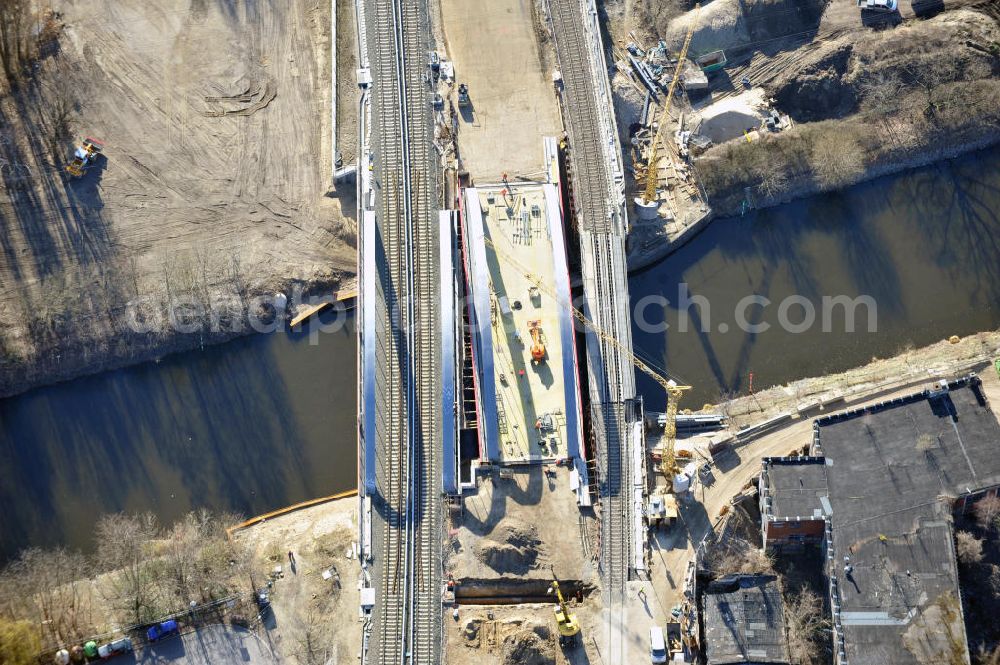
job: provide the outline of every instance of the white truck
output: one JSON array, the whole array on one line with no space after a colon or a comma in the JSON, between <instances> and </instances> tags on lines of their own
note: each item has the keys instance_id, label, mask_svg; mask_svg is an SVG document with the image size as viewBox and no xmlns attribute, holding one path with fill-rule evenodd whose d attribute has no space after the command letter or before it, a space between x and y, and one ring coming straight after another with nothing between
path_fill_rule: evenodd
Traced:
<instances>
[{"instance_id":1,"label":"white truck","mask_svg":"<svg viewBox=\"0 0 1000 665\"><path fill-rule=\"evenodd\" d=\"M857 0L857 4L860 9L879 12L896 12L898 5L898 0Z\"/></svg>"}]
</instances>

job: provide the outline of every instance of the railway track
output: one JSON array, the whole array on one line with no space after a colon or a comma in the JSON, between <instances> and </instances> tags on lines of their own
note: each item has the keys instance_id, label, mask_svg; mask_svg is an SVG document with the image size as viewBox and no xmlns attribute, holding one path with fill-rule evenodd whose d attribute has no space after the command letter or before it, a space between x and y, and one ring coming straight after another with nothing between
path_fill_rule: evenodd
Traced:
<instances>
[{"instance_id":1,"label":"railway track","mask_svg":"<svg viewBox=\"0 0 1000 665\"><path fill-rule=\"evenodd\" d=\"M372 104L376 131L372 138L377 199L376 213L379 241L379 359L378 380L380 398L375 513L373 524L373 563L376 597L366 662L382 664L440 663L441 650L441 537L440 382L437 338L438 318L438 292L437 169L430 149L433 129L429 91L425 82L430 30L427 2L408 0L365 0L366 32L373 79Z\"/></svg>"},{"instance_id":2,"label":"railway track","mask_svg":"<svg viewBox=\"0 0 1000 665\"><path fill-rule=\"evenodd\" d=\"M583 22L583 10L580 0L550 0L550 12L560 68L564 82L563 91L564 121L570 140L570 159L575 181L574 188L577 207L577 218L583 229L606 233L613 230L608 208L609 176L600 157L605 154L600 135L600 121L596 105L596 94L586 33Z\"/></svg>"},{"instance_id":3,"label":"railway track","mask_svg":"<svg viewBox=\"0 0 1000 665\"><path fill-rule=\"evenodd\" d=\"M562 99L564 122L568 136L568 154L572 185L573 210L581 235L581 264L587 312L598 328L612 335L624 348L632 348L624 244L626 226L620 196L616 192L606 143L610 140L602 126L598 77L606 77L599 38L589 33L586 26L594 6L590 0L549 0L549 10L563 84ZM635 416L635 378L631 360L616 346L591 333L587 336L591 402L600 481L601 537L600 566L607 617L606 662L612 665L630 663L624 632L626 621L625 592L630 573L631 553L631 457L628 446L628 425Z\"/></svg>"}]
</instances>

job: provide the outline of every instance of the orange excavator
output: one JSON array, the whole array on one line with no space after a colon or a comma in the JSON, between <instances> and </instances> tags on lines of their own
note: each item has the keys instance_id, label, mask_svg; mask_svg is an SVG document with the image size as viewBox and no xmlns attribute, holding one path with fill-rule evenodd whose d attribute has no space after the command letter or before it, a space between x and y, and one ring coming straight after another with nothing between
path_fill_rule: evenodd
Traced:
<instances>
[{"instance_id":1,"label":"orange excavator","mask_svg":"<svg viewBox=\"0 0 1000 665\"><path fill-rule=\"evenodd\" d=\"M533 363L540 364L545 362L546 352L540 320L531 320L529 323L529 330L532 340L532 345L530 351Z\"/></svg>"}]
</instances>

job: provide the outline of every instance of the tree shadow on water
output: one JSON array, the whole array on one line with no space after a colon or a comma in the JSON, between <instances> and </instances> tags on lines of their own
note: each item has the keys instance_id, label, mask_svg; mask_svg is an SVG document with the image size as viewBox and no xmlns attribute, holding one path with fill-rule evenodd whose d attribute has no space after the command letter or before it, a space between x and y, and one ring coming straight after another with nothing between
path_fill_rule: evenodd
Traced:
<instances>
[{"instance_id":1,"label":"tree shadow on water","mask_svg":"<svg viewBox=\"0 0 1000 665\"><path fill-rule=\"evenodd\" d=\"M996 211L1000 202L1000 185L983 177L983 164L980 159L967 159L936 166L937 176L928 183L930 190L926 200L935 202L938 211L936 217L938 223L927 224L930 246L937 249L933 254L935 263L947 271L955 282L973 283L973 290L969 297L974 301L982 300L995 301L1000 294L1000 220Z\"/></svg>"},{"instance_id":2,"label":"tree shadow on water","mask_svg":"<svg viewBox=\"0 0 1000 665\"><path fill-rule=\"evenodd\" d=\"M151 510L168 523L197 506L243 513L276 508L324 490L312 486L312 473L304 454L308 441L293 415L292 394L273 364L259 361L254 349L264 338L248 338L225 345L164 360L45 388L0 402L0 446L5 462L1 472L0 515L4 515L0 558L28 544L51 545L64 543L70 531L76 533L72 520L97 519L103 512ZM69 544L86 549L94 545L86 539Z\"/></svg>"}]
</instances>

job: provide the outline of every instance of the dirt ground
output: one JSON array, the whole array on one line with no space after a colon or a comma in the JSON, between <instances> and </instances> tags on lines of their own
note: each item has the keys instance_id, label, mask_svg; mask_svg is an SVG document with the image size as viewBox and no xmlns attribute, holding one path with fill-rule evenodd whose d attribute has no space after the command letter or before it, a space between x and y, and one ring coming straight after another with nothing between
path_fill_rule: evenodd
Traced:
<instances>
[{"instance_id":1,"label":"dirt ground","mask_svg":"<svg viewBox=\"0 0 1000 665\"><path fill-rule=\"evenodd\" d=\"M560 648L553 613L555 604L532 604L513 606L468 605L459 607L457 619L450 611L445 617L445 634L446 662L460 665L486 662L501 665L580 665L602 663L599 644L602 621L599 594L592 594L581 603L570 601L570 611L576 615L582 629L575 646L564 650Z\"/></svg>"},{"instance_id":2,"label":"dirt ground","mask_svg":"<svg viewBox=\"0 0 1000 665\"><path fill-rule=\"evenodd\" d=\"M357 538L357 497L347 497L270 519L235 533L234 537L254 546L259 569L268 571L273 579L271 597L273 613L264 623L267 640L286 662L315 663L347 663L355 661L361 649L362 628L359 621L358 560L345 556ZM293 553L295 565L290 564L288 551ZM330 572L331 579L323 579L324 570ZM281 574L274 574L275 566L281 566Z\"/></svg>"},{"instance_id":3,"label":"dirt ground","mask_svg":"<svg viewBox=\"0 0 1000 665\"><path fill-rule=\"evenodd\" d=\"M459 109L458 147L462 165L476 181L497 182L505 171L510 177L540 175L543 158L542 137L561 135L562 127L551 77L554 58L550 42L539 42L532 0L497 0L485 3L474 0L440 0L448 57L454 62L456 82L467 84L472 105L469 109ZM451 97L457 108L457 92Z\"/></svg>"},{"instance_id":4,"label":"dirt ground","mask_svg":"<svg viewBox=\"0 0 1000 665\"><path fill-rule=\"evenodd\" d=\"M576 494L569 489L569 470L563 467L557 469L554 477L546 477L542 465L511 468L512 478L501 478L499 472L479 479L478 493L464 496L462 512L452 514L449 543L446 550L445 573L455 579L550 578L552 569L559 578L591 581L596 573L590 555L596 553L597 526L592 514L583 512L576 506Z\"/></svg>"},{"instance_id":5,"label":"dirt ground","mask_svg":"<svg viewBox=\"0 0 1000 665\"><path fill-rule=\"evenodd\" d=\"M8 382L21 378L21 385L3 385L5 393L95 367L95 355L128 360L141 344L126 337L125 303L139 299L158 307L183 294L203 300L242 300L294 284L335 283L355 265L353 186L342 200L330 195L330 2L293 0L279 3L233 3L210 0L99 0L83 3L60 0L51 3L62 25L57 52L38 63L33 80L17 93L0 98L0 169L4 186L0 196L0 355ZM343 125L339 143L349 159L356 144L353 52L346 54L337 76L346 80L338 104ZM105 142L104 155L80 180L68 180L63 170L76 140L87 135ZM353 51L354 27L351 18L337 42ZM34 367L54 355L62 355L61 367ZM167 334L152 345L170 346ZM90 351L71 346L82 339Z\"/></svg>"},{"instance_id":6,"label":"dirt ground","mask_svg":"<svg viewBox=\"0 0 1000 665\"><path fill-rule=\"evenodd\" d=\"M337 92L337 118L336 125L338 150L345 166L356 161L358 146L358 111L359 91L356 72L358 59L357 48L357 28L354 1L338 0L336 4L337 14L337 75L335 81ZM349 182L337 188L337 195L342 198L344 207L354 205L354 182ZM352 217L356 214L353 209L344 211L345 216Z\"/></svg>"}]
</instances>

